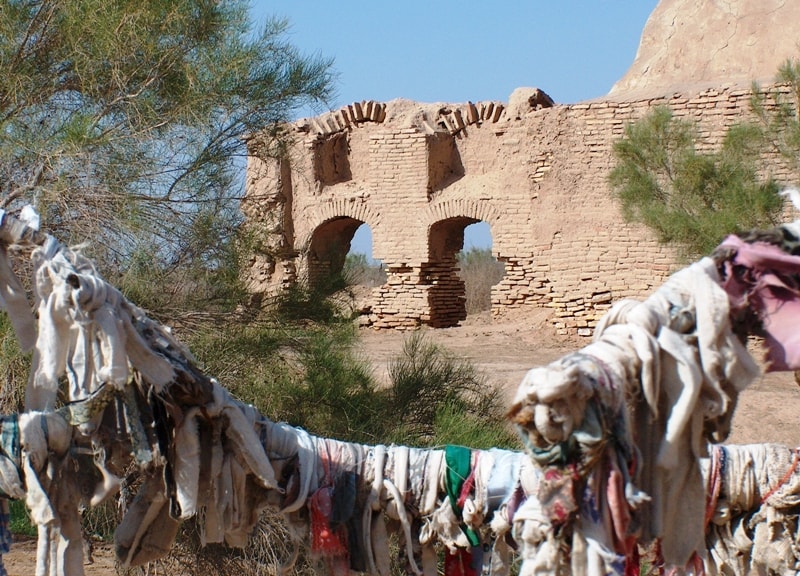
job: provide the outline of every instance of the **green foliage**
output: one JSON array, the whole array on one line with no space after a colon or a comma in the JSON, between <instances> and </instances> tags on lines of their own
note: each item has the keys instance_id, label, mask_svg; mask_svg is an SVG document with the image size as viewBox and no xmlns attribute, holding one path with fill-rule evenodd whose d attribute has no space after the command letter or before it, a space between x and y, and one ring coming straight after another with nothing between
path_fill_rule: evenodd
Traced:
<instances>
[{"instance_id":1,"label":"green foliage","mask_svg":"<svg viewBox=\"0 0 800 576\"><path fill-rule=\"evenodd\" d=\"M36 537L38 533L37 527L31 520L28 511L24 502L20 500L9 500L10 514L10 524L9 528L12 534L32 537Z\"/></svg>"},{"instance_id":2,"label":"green foliage","mask_svg":"<svg viewBox=\"0 0 800 576\"><path fill-rule=\"evenodd\" d=\"M284 421L307 429L314 434L365 442L375 440L375 413L380 410L380 400L377 395L368 363L356 355L353 345L357 334L351 323L320 324L316 323L293 324L280 320L263 320L231 323L196 331L189 341L193 352L208 373L212 374L238 398L255 406L264 414L276 421Z\"/></svg>"},{"instance_id":3,"label":"green foliage","mask_svg":"<svg viewBox=\"0 0 800 576\"><path fill-rule=\"evenodd\" d=\"M788 95L777 86L765 93L757 83L753 83L753 96L751 100L751 106L761 126L764 130L768 145L779 153L793 171L796 178L800 179L800 109L798 105L800 101L800 60L787 59L779 68L775 81L789 87Z\"/></svg>"},{"instance_id":4,"label":"green foliage","mask_svg":"<svg viewBox=\"0 0 800 576\"><path fill-rule=\"evenodd\" d=\"M389 408L393 429L386 431L393 442L417 445L460 444L478 448L487 448L482 442L491 437L493 446L509 446L513 436L505 426L504 410L500 391L487 386L483 375L479 374L470 362L456 357L417 331L404 341L403 353L389 364L390 385L387 404Z\"/></svg>"},{"instance_id":5,"label":"green foliage","mask_svg":"<svg viewBox=\"0 0 800 576\"><path fill-rule=\"evenodd\" d=\"M2 389L0 389L0 413L8 414L21 412L24 408L24 392L30 371L31 363L31 356L21 352L16 336L7 314L3 313L0 316L0 374L2 374Z\"/></svg>"},{"instance_id":6,"label":"green foliage","mask_svg":"<svg viewBox=\"0 0 800 576\"><path fill-rule=\"evenodd\" d=\"M285 355L290 352L295 335L291 328L263 319L248 320L229 318L227 322L208 322L194 329L186 340L192 352L208 374L212 374L240 400L254 405L264 414L272 414L273 397L282 394L282 390L301 376L287 361Z\"/></svg>"},{"instance_id":7,"label":"green foliage","mask_svg":"<svg viewBox=\"0 0 800 576\"><path fill-rule=\"evenodd\" d=\"M694 146L698 138L694 125L688 121L674 118L667 107L656 107L639 121L626 127L625 137L614 145L614 155L617 163L610 175L610 182L620 203L626 220L643 223L655 231L662 242L677 244L684 256L691 259L710 253L727 234L749 229L776 225L782 204L777 185L770 177L763 181L759 177L758 155L763 146L762 131L754 125L738 124L728 130L718 152L698 153Z\"/></svg>"},{"instance_id":8,"label":"green foliage","mask_svg":"<svg viewBox=\"0 0 800 576\"><path fill-rule=\"evenodd\" d=\"M505 274L505 266L495 258L489 248L478 248L474 247L467 251L460 251L457 256L460 269L459 274L465 284L466 308L467 314L472 314L491 309L491 290L493 286L501 281Z\"/></svg>"},{"instance_id":9,"label":"green foliage","mask_svg":"<svg viewBox=\"0 0 800 576\"><path fill-rule=\"evenodd\" d=\"M283 152L289 137L277 128L303 105L325 102L331 93L331 61L300 54L287 40L288 22L273 18L254 30L245 0L118 0L10 0L0 4L0 207L12 212L25 203L35 203L47 230L71 245L89 240L89 254L113 283L151 297L153 304L171 309L188 297L188 307L207 301L214 305L237 296L232 267L238 263L236 233L241 219L237 206L245 184L241 176L247 138L259 133L259 154L272 157Z\"/></svg>"},{"instance_id":10,"label":"green foliage","mask_svg":"<svg viewBox=\"0 0 800 576\"><path fill-rule=\"evenodd\" d=\"M343 310L331 296L345 288L345 282L341 274L336 277L317 282L315 286L311 287L302 282L298 282L282 291L275 299L274 304L271 308L278 318L283 321L293 323L305 321L327 324L339 323L350 320L350 315Z\"/></svg>"},{"instance_id":11,"label":"green foliage","mask_svg":"<svg viewBox=\"0 0 800 576\"><path fill-rule=\"evenodd\" d=\"M416 332L405 341L402 354L389 365L390 384L386 387L375 382L371 364L357 352L357 330L351 323L291 325L285 322L262 320L212 324L194 331L188 343L207 373L212 374L238 398L253 405L270 418L304 428L315 435L366 443L400 443L417 447L454 443L480 448L514 446L516 437L505 425L504 408L500 391L487 386L484 378L468 361L456 357Z\"/></svg>"},{"instance_id":12,"label":"green foliage","mask_svg":"<svg viewBox=\"0 0 800 576\"><path fill-rule=\"evenodd\" d=\"M458 406L444 405L437 411L434 426L434 435L431 445L444 445L449 444L467 446L476 449L500 448L514 450L520 450L519 438L504 424L505 420L502 414L495 414L490 418L476 414L471 411L465 411Z\"/></svg>"},{"instance_id":13,"label":"green foliage","mask_svg":"<svg viewBox=\"0 0 800 576\"><path fill-rule=\"evenodd\" d=\"M318 331L310 335L298 352L296 360L302 367L304 378L283 391L286 401L284 419L290 423L305 428L315 434L359 442L380 442L383 428L384 402L374 382L370 364L356 354L352 346L354 339L352 334L342 329L328 331Z\"/></svg>"}]
</instances>

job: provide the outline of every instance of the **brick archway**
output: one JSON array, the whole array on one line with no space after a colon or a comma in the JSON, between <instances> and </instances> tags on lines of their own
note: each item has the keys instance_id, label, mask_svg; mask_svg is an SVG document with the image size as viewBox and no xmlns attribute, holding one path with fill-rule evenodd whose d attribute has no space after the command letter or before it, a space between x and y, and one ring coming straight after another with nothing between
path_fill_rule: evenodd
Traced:
<instances>
[{"instance_id":1,"label":"brick archway","mask_svg":"<svg viewBox=\"0 0 800 576\"><path fill-rule=\"evenodd\" d=\"M464 245L464 232L468 226L482 221L488 223L494 232L499 218L494 207L487 202L480 202L468 199L450 199L432 204L426 211L424 217L427 225L428 257L423 266L424 278L431 288L428 294L428 301L430 309L430 325L437 327L448 327L457 325L466 318L466 286L459 273L457 257Z\"/></svg>"},{"instance_id":2,"label":"brick archway","mask_svg":"<svg viewBox=\"0 0 800 576\"><path fill-rule=\"evenodd\" d=\"M475 221L486 221L494 230L500 220L499 213L491 201L478 201L471 199L449 199L444 201L434 202L428 207L425 212L424 220L429 227L440 221L460 217L469 218Z\"/></svg>"},{"instance_id":3,"label":"brick archway","mask_svg":"<svg viewBox=\"0 0 800 576\"><path fill-rule=\"evenodd\" d=\"M349 217L338 217L326 221L315 229L309 241L306 259L306 266L309 285L316 288L336 288L338 283L334 282L340 277L347 255L350 250L352 238L363 222Z\"/></svg>"},{"instance_id":4,"label":"brick archway","mask_svg":"<svg viewBox=\"0 0 800 576\"><path fill-rule=\"evenodd\" d=\"M457 325L467 317L465 283L458 273L457 257L464 244L464 231L466 227L480 221L473 218L461 217L453 217L436 221L429 229L428 241L429 245L428 260L423 266L424 279L430 287L428 294L428 303L430 311L430 325L434 327L451 327Z\"/></svg>"},{"instance_id":5,"label":"brick archway","mask_svg":"<svg viewBox=\"0 0 800 576\"><path fill-rule=\"evenodd\" d=\"M380 226L382 218L367 202L356 202L345 199L333 199L317 205L311 210L307 220L307 232L298 239L300 245L308 245L311 240L315 230L329 221L339 218L348 218L366 223L373 229Z\"/></svg>"},{"instance_id":6,"label":"brick archway","mask_svg":"<svg viewBox=\"0 0 800 576\"><path fill-rule=\"evenodd\" d=\"M310 285L317 286L341 272L347 255L351 248L351 243L357 229L363 224L367 224L373 230L380 225L381 219L365 202L358 203L341 200L335 200L321 205L310 219L309 233L301 239L301 245L305 247L301 261L301 269L305 271Z\"/></svg>"}]
</instances>

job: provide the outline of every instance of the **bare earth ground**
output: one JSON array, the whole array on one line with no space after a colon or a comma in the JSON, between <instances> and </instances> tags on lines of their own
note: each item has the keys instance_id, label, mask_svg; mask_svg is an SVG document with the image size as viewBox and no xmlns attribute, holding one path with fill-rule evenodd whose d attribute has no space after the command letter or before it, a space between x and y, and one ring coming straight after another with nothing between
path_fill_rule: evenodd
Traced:
<instances>
[{"instance_id":1,"label":"bare earth ground","mask_svg":"<svg viewBox=\"0 0 800 576\"><path fill-rule=\"evenodd\" d=\"M588 343L588 339L559 337L547 323L544 314L532 314L504 321L492 321L487 314L472 316L460 327L444 329L423 329L424 335L454 354L471 360L486 376L489 384L502 387L511 397L527 370L549 362ZM733 431L727 443L777 442L800 447L800 387L794 380L793 374L770 374L762 377L741 395L734 419ZM388 363L401 354L408 332L380 331L365 328L361 330L360 347L362 354L372 362L377 378L386 378ZM36 540L27 540L13 545L11 553L3 558L11 576L35 574ZM93 563L85 567L86 576L115 576L113 551L110 545L96 545Z\"/></svg>"},{"instance_id":2,"label":"bare earth ground","mask_svg":"<svg viewBox=\"0 0 800 576\"><path fill-rule=\"evenodd\" d=\"M492 321L487 314L471 316L460 327L444 329L424 329L425 335L457 355L470 359L487 377L488 382L507 390L510 400L527 370L547 363L590 342L588 338L558 336L547 323L545 313L534 313L504 321ZM795 382L793 373L773 373L764 375L741 394L733 422L733 430L727 443L741 444L767 442L776 442L800 447L800 386ZM373 362L379 377L386 377L386 367L389 361L401 353L404 339L408 338L408 332L378 331L362 329L361 340L364 354ZM763 355L760 350L753 350L754 356L759 360Z\"/></svg>"}]
</instances>

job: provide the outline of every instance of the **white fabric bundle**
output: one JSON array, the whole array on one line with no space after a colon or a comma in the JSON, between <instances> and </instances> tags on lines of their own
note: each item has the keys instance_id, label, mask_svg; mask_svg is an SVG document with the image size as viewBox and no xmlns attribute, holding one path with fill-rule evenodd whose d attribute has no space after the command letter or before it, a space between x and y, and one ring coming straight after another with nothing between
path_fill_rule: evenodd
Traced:
<instances>
[{"instance_id":1,"label":"white fabric bundle","mask_svg":"<svg viewBox=\"0 0 800 576\"><path fill-rule=\"evenodd\" d=\"M710 503L714 508L708 511L710 522L707 531L707 543L709 554L705 564L707 573L714 576L724 574L794 574L800 570L800 551L797 540L797 531L799 526L798 507L800 503L800 451L779 444L715 445L712 458L703 460L703 470L709 486L718 475L719 499Z\"/></svg>"},{"instance_id":2,"label":"white fabric bundle","mask_svg":"<svg viewBox=\"0 0 800 576\"><path fill-rule=\"evenodd\" d=\"M676 273L645 302L621 301L598 324L593 342L575 353L528 372L519 386L509 414L520 428L531 453L555 449L581 429L589 400L595 396L605 404L610 400L599 398L605 387L595 385L598 364L614 379L629 397L644 397L649 413L639 410L631 426L650 435L657 446L657 454L642 453L642 474L653 505L644 532L661 539L666 564L682 568L694 554L704 554L702 521L695 512L703 507L705 497L698 461L705 453L704 431L714 440L726 438L736 397L759 373L757 365L730 327L728 296L719 284L715 263L708 257ZM529 554L535 572L539 563L552 569L554 560L544 560L545 550ZM654 429L651 422L663 422L663 429ZM581 362L582 355L594 361Z\"/></svg>"},{"instance_id":3,"label":"white fabric bundle","mask_svg":"<svg viewBox=\"0 0 800 576\"><path fill-rule=\"evenodd\" d=\"M20 444L22 468L26 487L25 502L38 529L37 558L36 576L83 576L82 539L78 509L79 500L75 475L69 473L64 467L71 444L70 426L59 413L27 412L19 415Z\"/></svg>"}]
</instances>

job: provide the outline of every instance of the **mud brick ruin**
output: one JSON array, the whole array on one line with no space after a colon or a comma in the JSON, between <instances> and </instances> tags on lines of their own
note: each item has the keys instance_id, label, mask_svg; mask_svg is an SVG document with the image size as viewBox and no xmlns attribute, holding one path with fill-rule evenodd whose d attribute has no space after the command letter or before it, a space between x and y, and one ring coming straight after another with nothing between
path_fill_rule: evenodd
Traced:
<instances>
[{"instance_id":1,"label":"mud brick ruin","mask_svg":"<svg viewBox=\"0 0 800 576\"><path fill-rule=\"evenodd\" d=\"M381 261L387 273L387 283L371 291L363 322L376 328L449 327L466 318L464 285L457 273L456 253L463 248L464 228L481 220L491 227L493 255L505 265L505 277L491 290L492 316L512 315L527 307L551 307L554 326L564 334L590 335L592 327L614 300L645 296L682 265L672 250L659 244L649 229L625 223L608 185L613 143L622 137L625 127L657 105L667 105L675 116L696 121L701 137L698 149L715 149L729 126L750 116L751 80L771 81L782 61L795 54L797 48L754 43L738 45L737 55L672 55L673 69L689 71L691 78L671 76L655 64L668 43L692 43L678 17L730 29L731 18L739 18L738 33L749 34L748 9L763 19L764 2L735 1L729 19L700 18L689 0L662 0L648 21L634 65L606 97L573 104L557 104L542 89L518 88L507 101L425 104L399 99L388 102L362 101L288 126L295 143L282 158L258 158L259 138L252 139L244 212L258 244L249 269L250 289L256 294L274 294L302 278L314 283L342 266L355 231L366 222L373 236L373 257ZM788 169L776 158L768 164L778 182L789 182ZM741 52L753 45L764 55L745 59ZM690 33L709 39L712 31L695 26ZM702 74L689 58L707 60ZM798 8L785 6L782 21L789 18ZM704 10L727 10L712 3ZM773 9L768 18L782 18Z\"/></svg>"}]
</instances>

